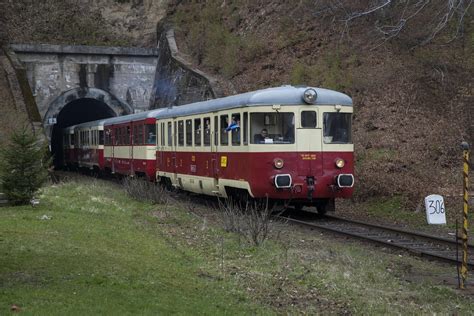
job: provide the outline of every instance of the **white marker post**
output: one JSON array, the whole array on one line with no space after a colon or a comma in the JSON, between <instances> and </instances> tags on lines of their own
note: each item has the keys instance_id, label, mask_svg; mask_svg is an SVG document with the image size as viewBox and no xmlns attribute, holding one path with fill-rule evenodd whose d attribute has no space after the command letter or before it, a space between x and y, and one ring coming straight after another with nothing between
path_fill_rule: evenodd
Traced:
<instances>
[{"instance_id":1,"label":"white marker post","mask_svg":"<svg viewBox=\"0 0 474 316\"><path fill-rule=\"evenodd\" d=\"M425 198L425 206L428 225L429 224L441 225L446 224L446 217L444 201L443 197L439 195L430 195Z\"/></svg>"}]
</instances>

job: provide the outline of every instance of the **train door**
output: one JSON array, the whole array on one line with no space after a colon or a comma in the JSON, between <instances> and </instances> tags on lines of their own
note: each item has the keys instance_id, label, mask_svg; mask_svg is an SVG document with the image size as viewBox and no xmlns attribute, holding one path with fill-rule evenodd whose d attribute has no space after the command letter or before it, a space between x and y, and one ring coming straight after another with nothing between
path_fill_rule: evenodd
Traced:
<instances>
[{"instance_id":1,"label":"train door","mask_svg":"<svg viewBox=\"0 0 474 316\"><path fill-rule=\"evenodd\" d=\"M316 178L312 179L318 181L316 177L322 175L322 149L321 145L322 131L321 125L317 123L318 113L314 110L303 109L296 114L299 116L299 124L297 125L296 136L297 151L299 156L298 159L298 169L299 175Z\"/></svg>"}]
</instances>

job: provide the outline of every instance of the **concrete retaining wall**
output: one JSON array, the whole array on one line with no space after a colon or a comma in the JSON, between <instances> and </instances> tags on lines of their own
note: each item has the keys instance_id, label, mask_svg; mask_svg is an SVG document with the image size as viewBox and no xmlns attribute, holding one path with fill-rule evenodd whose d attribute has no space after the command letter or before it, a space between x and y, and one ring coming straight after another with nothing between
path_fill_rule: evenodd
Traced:
<instances>
[{"instance_id":1,"label":"concrete retaining wall","mask_svg":"<svg viewBox=\"0 0 474 316\"><path fill-rule=\"evenodd\" d=\"M152 95L150 102L150 109L159 108L211 99L224 96L221 88L220 88L218 80L194 68L191 63L186 60L178 50L176 43L173 29L169 28L161 33L158 48L159 53L158 57L157 68Z\"/></svg>"}]
</instances>

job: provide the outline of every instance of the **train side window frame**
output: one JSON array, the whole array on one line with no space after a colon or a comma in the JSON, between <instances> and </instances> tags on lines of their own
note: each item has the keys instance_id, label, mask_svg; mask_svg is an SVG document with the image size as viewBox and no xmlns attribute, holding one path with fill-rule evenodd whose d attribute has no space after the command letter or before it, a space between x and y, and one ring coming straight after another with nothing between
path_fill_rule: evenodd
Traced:
<instances>
[{"instance_id":1,"label":"train side window frame","mask_svg":"<svg viewBox=\"0 0 474 316\"><path fill-rule=\"evenodd\" d=\"M172 123L173 122L169 121L167 123L167 135L168 141L167 145L170 147L174 146L173 145L172 130Z\"/></svg>"},{"instance_id":2,"label":"train side window frame","mask_svg":"<svg viewBox=\"0 0 474 316\"><path fill-rule=\"evenodd\" d=\"M243 145L248 145L248 133L249 135L248 126L249 126L248 121L249 116L248 112L244 112L243 115L243 121L242 125L243 133L242 138L243 136Z\"/></svg>"},{"instance_id":3,"label":"train side window frame","mask_svg":"<svg viewBox=\"0 0 474 316\"><path fill-rule=\"evenodd\" d=\"M241 136L241 125L240 127L241 121L241 113L232 113L231 116L231 122L228 128L228 131L230 135L232 146L240 146L241 144L242 137Z\"/></svg>"},{"instance_id":4,"label":"train side window frame","mask_svg":"<svg viewBox=\"0 0 474 316\"><path fill-rule=\"evenodd\" d=\"M165 123L163 122L161 122L161 130L160 128L161 133L160 137L161 141L161 146L165 146Z\"/></svg>"},{"instance_id":5,"label":"train side window frame","mask_svg":"<svg viewBox=\"0 0 474 316\"><path fill-rule=\"evenodd\" d=\"M178 141L177 139L177 144L179 147L183 147L184 145L184 120L179 120L177 126L177 134Z\"/></svg>"},{"instance_id":6,"label":"train side window frame","mask_svg":"<svg viewBox=\"0 0 474 316\"><path fill-rule=\"evenodd\" d=\"M207 147L211 145L211 117L204 117L203 120L203 146Z\"/></svg>"},{"instance_id":7,"label":"train side window frame","mask_svg":"<svg viewBox=\"0 0 474 316\"><path fill-rule=\"evenodd\" d=\"M126 144L129 145L131 144L131 127L132 126L128 125L126 127Z\"/></svg>"},{"instance_id":8,"label":"train side window frame","mask_svg":"<svg viewBox=\"0 0 474 316\"><path fill-rule=\"evenodd\" d=\"M194 146L196 146L200 147L202 144L202 119L200 116L199 118L195 118L193 123L194 123L193 129L194 139Z\"/></svg>"},{"instance_id":9,"label":"train side window frame","mask_svg":"<svg viewBox=\"0 0 474 316\"><path fill-rule=\"evenodd\" d=\"M193 120L191 119L186 119L185 122L185 141L186 147L192 147L193 145Z\"/></svg>"},{"instance_id":10,"label":"train side window frame","mask_svg":"<svg viewBox=\"0 0 474 316\"><path fill-rule=\"evenodd\" d=\"M318 115L317 111L313 110L301 110L300 113L300 128L307 128L311 129L319 127L318 126ZM304 113L308 113L311 112L314 114L314 120L312 120L312 118L305 116L304 117Z\"/></svg>"},{"instance_id":11,"label":"train side window frame","mask_svg":"<svg viewBox=\"0 0 474 316\"><path fill-rule=\"evenodd\" d=\"M104 145L105 143L105 138L104 140L105 133L104 135L104 130L100 130L99 133L99 145Z\"/></svg>"},{"instance_id":12,"label":"train side window frame","mask_svg":"<svg viewBox=\"0 0 474 316\"><path fill-rule=\"evenodd\" d=\"M149 145L156 145L157 143L157 130L156 123L152 123L154 124L145 124L145 128L146 144Z\"/></svg>"},{"instance_id":13,"label":"train side window frame","mask_svg":"<svg viewBox=\"0 0 474 316\"><path fill-rule=\"evenodd\" d=\"M132 136L132 141L133 145L137 145L139 141L138 138L138 125L134 124L132 128L133 138Z\"/></svg>"},{"instance_id":14,"label":"train side window frame","mask_svg":"<svg viewBox=\"0 0 474 316\"><path fill-rule=\"evenodd\" d=\"M220 138L220 146L228 146L229 144L229 134L226 129L228 128L229 124L229 114L221 114L220 117L219 121L219 125L220 129L219 128Z\"/></svg>"},{"instance_id":15,"label":"train side window frame","mask_svg":"<svg viewBox=\"0 0 474 316\"><path fill-rule=\"evenodd\" d=\"M217 147L219 143L219 117L220 116L216 115L214 117L214 131L213 129L214 137L214 146L216 146Z\"/></svg>"}]
</instances>

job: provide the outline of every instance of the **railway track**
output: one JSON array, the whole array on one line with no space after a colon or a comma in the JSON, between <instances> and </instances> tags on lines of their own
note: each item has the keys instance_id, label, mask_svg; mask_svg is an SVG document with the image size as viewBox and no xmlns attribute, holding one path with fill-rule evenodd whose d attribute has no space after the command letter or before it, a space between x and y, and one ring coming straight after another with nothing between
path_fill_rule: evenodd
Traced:
<instances>
[{"instance_id":1,"label":"railway track","mask_svg":"<svg viewBox=\"0 0 474 316\"><path fill-rule=\"evenodd\" d=\"M455 236L451 239L428 235L426 234L408 231L401 229L352 220L336 216L332 216L317 217L315 213L301 212L297 214L293 213L285 213L276 217L290 223L330 232L341 235L348 236L395 248L402 249L419 256L441 261L459 264L462 258L462 247L460 239L456 245ZM469 244L468 249L468 253L473 254L474 250L474 244ZM468 263L469 268L474 268L474 260L470 259ZM456 255L456 246L459 250L459 256Z\"/></svg>"}]
</instances>

